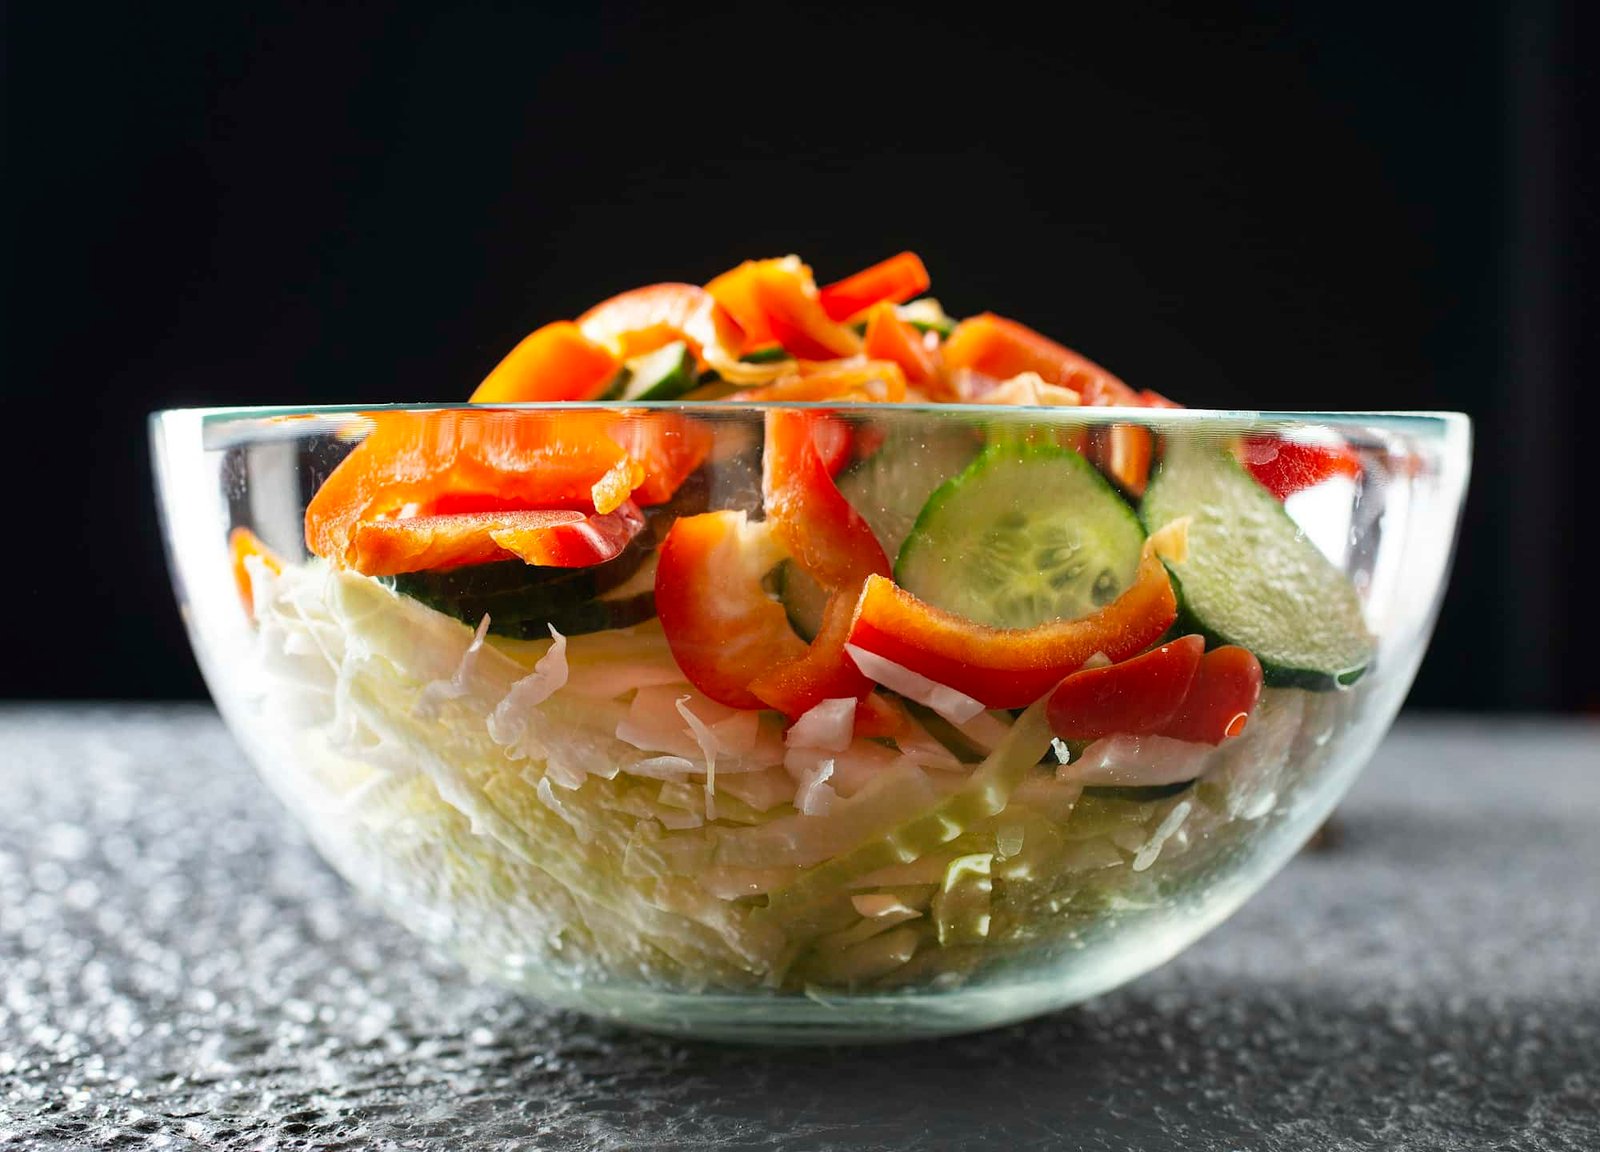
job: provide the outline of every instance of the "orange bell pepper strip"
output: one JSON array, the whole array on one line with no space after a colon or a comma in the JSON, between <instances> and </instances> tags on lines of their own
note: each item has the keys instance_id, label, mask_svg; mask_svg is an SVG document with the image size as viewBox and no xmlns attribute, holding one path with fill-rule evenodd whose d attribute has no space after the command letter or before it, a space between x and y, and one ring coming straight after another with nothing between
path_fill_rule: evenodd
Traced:
<instances>
[{"instance_id":1,"label":"orange bell pepper strip","mask_svg":"<svg viewBox=\"0 0 1600 1152\"><path fill-rule=\"evenodd\" d=\"M1137 406L1137 394L1118 378L1080 354L1019 323L989 312L960 322L942 346L942 359L947 370L968 370L1001 382L1024 372L1036 372L1045 382L1078 391L1086 404L1112 403Z\"/></svg>"},{"instance_id":2,"label":"orange bell pepper strip","mask_svg":"<svg viewBox=\"0 0 1600 1152\"><path fill-rule=\"evenodd\" d=\"M924 264L915 253L906 251L843 279L823 287L818 296L825 314L834 321L846 321L879 302L904 303L928 290L931 282Z\"/></svg>"},{"instance_id":3,"label":"orange bell pepper strip","mask_svg":"<svg viewBox=\"0 0 1600 1152\"><path fill-rule=\"evenodd\" d=\"M587 338L575 323L561 320L536 329L511 350L474 391L469 402L477 404L591 400L603 393L620 368L620 362L609 350Z\"/></svg>"},{"instance_id":4,"label":"orange bell pepper strip","mask_svg":"<svg viewBox=\"0 0 1600 1152\"><path fill-rule=\"evenodd\" d=\"M1140 498L1146 489L1153 457L1154 443L1152 433L1142 426L1129 424L1116 424L1095 429L1091 439L1091 457L1100 470L1106 474L1132 499Z\"/></svg>"},{"instance_id":5,"label":"orange bell pepper strip","mask_svg":"<svg viewBox=\"0 0 1600 1152\"><path fill-rule=\"evenodd\" d=\"M284 571L284 561L250 529L240 526L230 532L228 540L232 574L241 600L247 613L253 618L254 606L254 594L252 578L246 560L252 557L258 559L271 573L280 574Z\"/></svg>"},{"instance_id":6,"label":"orange bell pepper strip","mask_svg":"<svg viewBox=\"0 0 1600 1152\"><path fill-rule=\"evenodd\" d=\"M1257 658L1247 650L1236 646L1223 646L1205 654L1199 663L1194 681L1186 698L1174 717L1158 729L1158 734L1176 739L1216 745L1242 732L1259 699L1263 685L1263 671Z\"/></svg>"},{"instance_id":7,"label":"orange bell pepper strip","mask_svg":"<svg viewBox=\"0 0 1600 1152\"><path fill-rule=\"evenodd\" d=\"M799 372L782 377L770 384L734 393L729 399L744 401L793 402L838 401L845 402L897 402L906 398L907 380L899 364L889 360L853 360L803 364Z\"/></svg>"},{"instance_id":8,"label":"orange bell pepper strip","mask_svg":"<svg viewBox=\"0 0 1600 1152\"><path fill-rule=\"evenodd\" d=\"M746 262L711 281L705 288L744 331L745 347L758 347L775 342L796 357L812 360L825 360L859 354L862 340L848 328L832 320L821 307L810 268L794 257Z\"/></svg>"},{"instance_id":9,"label":"orange bell pepper strip","mask_svg":"<svg viewBox=\"0 0 1600 1152\"><path fill-rule=\"evenodd\" d=\"M568 568L596 565L615 558L645 526L645 518L633 501L628 501L605 515L568 509L461 513L363 521L356 525L352 537L352 568L368 576L378 576L439 569L517 558L531 565Z\"/></svg>"},{"instance_id":10,"label":"orange bell pepper strip","mask_svg":"<svg viewBox=\"0 0 1600 1152\"><path fill-rule=\"evenodd\" d=\"M1335 447L1300 443L1267 437L1246 438L1240 455L1243 465L1259 483L1281 501L1294 493L1340 476L1355 480L1364 473L1361 458L1354 449L1343 445Z\"/></svg>"},{"instance_id":11,"label":"orange bell pepper strip","mask_svg":"<svg viewBox=\"0 0 1600 1152\"><path fill-rule=\"evenodd\" d=\"M1116 600L1084 618L1055 621L1024 629L1000 629L982 625L927 604L881 576L868 577L858 606L849 642L973 697L989 708L1023 707L1039 699L1099 652L1115 662L1136 655L1158 639L1177 617L1176 597L1158 549L1176 551L1172 529L1163 529L1148 540L1134 581Z\"/></svg>"},{"instance_id":12,"label":"orange bell pepper strip","mask_svg":"<svg viewBox=\"0 0 1600 1152\"><path fill-rule=\"evenodd\" d=\"M686 340L702 363L722 363L738 358L744 346L744 334L737 323L703 287L682 283L661 283L618 294L585 312L576 323L584 338L605 348L619 361L651 352L673 341Z\"/></svg>"},{"instance_id":13,"label":"orange bell pepper strip","mask_svg":"<svg viewBox=\"0 0 1600 1152\"><path fill-rule=\"evenodd\" d=\"M657 614L675 661L691 684L714 700L731 707L749 709L765 708L765 703L750 690L752 681L775 665L798 659L806 653L806 645L792 630L783 607L765 592L762 578L786 556L767 522L749 522L744 512L724 510L680 518L673 524L659 550L654 596Z\"/></svg>"},{"instance_id":14,"label":"orange bell pepper strip","mask_svg":"<svg viewBox=\"0 0 1600 1152\"><path fill-rule=\"evenodd\" d=\"M921 332L898 317L892 304L882 303L873 306L869 312L864 341L864 353L870 359L898 363L909 385L920 385L935 377L937 369L936 354L925 345Z\"/></svg>"},{"instance_id":15,"label":"orange bell pepper strip","mask_svg":"<svg viewBox=\"0 0 1600 1152\"><path fill-rule=\"evenodd\" d=\"M1158 732L1175 718L1191 691L1204 653L1204 639L1191 634L1119 663L1069 674L1054 690L1047 701L1046 716L1053 734L1065 740L1088 741L1118 734L1146 735Z\"/></svg>"},{"instance_id":16,"label":"orange bell pepper strip","mask_svg":"<svg viewBox=\"0 0 1600 1152\"><path fill-rule=\"evenodd\" d=\"M710 436L701 425L667 412L644 415L592 411L514 412L450 410L434 412L381 412L373 415L374 430L330 474L309 502L304 517L309 551L339 566L353 567L357 558L354 542L356 527L364 522L437 513L564 508L608 513L630 497L643 507L665 502L709 453Z\"/></svg>"}]
</instances>

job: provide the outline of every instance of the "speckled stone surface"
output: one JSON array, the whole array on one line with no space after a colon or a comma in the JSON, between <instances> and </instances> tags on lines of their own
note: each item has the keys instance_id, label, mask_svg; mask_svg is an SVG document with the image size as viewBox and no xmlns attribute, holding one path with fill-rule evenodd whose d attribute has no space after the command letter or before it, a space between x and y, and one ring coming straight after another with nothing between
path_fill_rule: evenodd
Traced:
<instances>
[{"instance_id":1,"label":"speckled stone surface","mask_svg":"<svg viewBox=\"0 0 1600 1152\"><path fill-rule=\"evenodd\" d=\"M616 1032L469 982L355 901L255 780L211 711L197 709L8 707L0 710L0 1147L484 1149L737 1148L807 1149L1082 1148L1282 1149L1433 1148L1594 1149L1600 1141L1600 726L1410 722L1397 729L1340 813L1336 846L1303 856L1232 920L1164 969L1084 1007L985 1035L890 1048L767 1050L700 1045Z\"/></svg>"}]
</instances>

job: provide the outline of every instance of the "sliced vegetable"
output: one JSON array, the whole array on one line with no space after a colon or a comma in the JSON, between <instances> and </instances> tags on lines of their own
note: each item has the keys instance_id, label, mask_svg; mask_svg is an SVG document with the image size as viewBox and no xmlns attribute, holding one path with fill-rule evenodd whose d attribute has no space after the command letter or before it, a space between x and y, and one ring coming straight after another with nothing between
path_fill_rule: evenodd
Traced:
<instances>
[{"instance_id":1,"label":"sliced vegetable","mask_svg":"<svg viewBox=\"0 0 1600 1152\"><path fill-rule=\"evenodd\" d=\"M1036 372L1045 382L1086 393L1084 403L1098 403L1100 394L1120 397L1115 403L1138 404L1135 394L1120 380L1087 358L1019 323L987 312L959 323L941 348L946 370L971 370L998 383L1024 372Z\"/></svg>"},{"instance_id":2,"label":"sliced vegetable","mask_svg":"<svg viewBox=\"0 0 1600 1152\"><path fill-rule=\"evenodd\" d=\"M1264 487L1281 501L1296 492L1338 477L1358 480L1364 472L1360 454L1348 446L1333 447L1288 441L1267 437L1246 437L1238 454L1247 471Z\"/></svg>"},{"instance_id":3,"label":"sliced vegetable","mask_svg":"<svg viewBox=\"0 0 1600 1152\"><path fill-rule=\"evenodd\" d=\"M1078 453L1050 445L1000 442L984 450L965 470L935 490L900 549L895 565L895 582L922 601L980 624L1001 628L1026 628L1059 619L1075 619L1111 603L1133 582L1145 536L1135 513Z\"/></svg>"},{"instance_id":4,"label":"sliced vegetable","mask_svg":"<svg viewBox=\"0 0 1600 1152\"><path fill-rule=\"evenodd\" d=\"M745 336L738 325L709 292L699 286L680 283L663 283L631 290L608 299L579 318L577 325L587 340L606 348L618 362L644 355L675 342L685 342L702 362L714 364L736 359L745 343Z\"/></svg>"},{"instance_id":5,"label":"sliced vegetable","mask_svg":"<svg viewBox=\"0 0 1600 1152\"><path fill-rule=\"evenodd\" d=\"M1171 437L1140 510L1147 528L1181 517L1191 518L1189 558L1172 568L1186 616L1215 643L1240 645L1259 658L1268 684L1325 689L1353 683L1373 659L1373 646L1363 618L1361 602L1350 580L1317 549L1269 492L1259 485L1218 443Z\"/></svg>"},{"instance_id":6,"label":"sliced vegetable","mask_svg":"<svg viewBox=\"0 0 1600 1152\"><path fill-rule=\"evenodd\" d=\"M864 354L872 359L892 361L900 365L909 385L921 385L935 376L937 369L937 357L925 344L921 332L898 316L892 304L882 303L872 307L869 313L864 340Z\"/></svg>"},{"instance_id":7,"label":"sliced vegetable","mask_svg":"<svg viewBox=\"0 0 1600 1152\"><path fill-rule=\"evenodd\" d=\"M767 412L763 464L763 489L767 518L773 533L801 567L826 589L856 591L868 575L888 576L889 562L866 520L848 502L831 479L817 451L813 433L822 414L804 410L780 409Z\"/></svg>"},{"instance_id":8,"label":"sliced vegetable","mask_svg":"<svg viewBox=\"0 0 1600 1152\"><path fill-rule=\"evenodd\" d=\"M470 403L484 404L594 399L603 393L618 371L619 361L608 349L586 337L577 325L565 320L545 325L527 336L503 358L471 395Z\"/></svg>"},{"instance_id":9,"label":"sliced vegetable","mask_svg":"<svg viewBox=\"0 0 1600 1152\"><path fill-rule=\"evenodd\" d=\"M1112 665L1080 671L1067 676L1048 698L1047 715L1053 734L1065 741L1090 741L1117 734L1138 736L1163 732L1183 707L1194 683L1204 652L1204 638L1193 634L1162 645L1146 653Z\"/></svg>"},{"instance_id":10,"label":"sliced vegetable","mask_svg":"<svg viewBox=\"0 0 1600 1152\"><path fill-rule=\"evenodd\" d=\"M676 520L661 547L655 585L655 607L675 660L693 686L720 703L737 708L762 708L766 704L749 689L752 681L776 665L804 656L807 646L792 632L782 606L765 593L763 579L786 555L767 522L750 522L743 512L717 511Z\"/></svg>"},{"instance_id":11,"label":"sliced vegetable","mask_svg":"<svg viewBox=\"0 0 1600 1152\"><path fill-rule=\"evenodd\" d=\"M515 557L530 565L566 568L587 567L615 559L645 525L644 517L633 501L628 501L605 515L572 510L527 510L430 515L361 521L355 525L346 557L348 565L363 574L377 576L484 563Z\"/></svg>"},{"instance_id":12,"label":"sliced vegetable","mask_svg":"<svg viewBox=\"0 0 1600 1152\"><path fill-rule=\"evenodd\" d=\"M474 627L487 616L492 634L521 639L548 639L550 626L568 637L631 626L654 617L653 570L642 562L654 552L640 543L648 537L641 535L612 561L585 568L538 568L516 560L431 571L400 573L382 580L397 592Z\"/></svg>"},{"instance_id":13,"label":"sliced vegetable","mask_svg":"<svg viewBox=\"0 0 1600 1152\"><path fill-rule=\"evenodd\" d=\"M871 692L874 685L844 653L851 634L858 595L853 591L835 592L826 603L816 635L802 655L764 671L750 682L750 691L766 704L794 720L826 700L850 697L861 699Z\"/></svg>"},{"instance_id":14,"label":"sliced vegetable","mask_svg":"<svg viewBox=\"0 0 1600 1152\"><path fill-rule=\"evenodd\" d=\"M254 593L251 574L245 561L253 557L258 560L272 573L280 576L284 569L284 561L252 531L240 525L231 531L228 538L232 574L242 602L247 613L253 615Z\"/></svg>"},{"instance_id":15,"label":"sliced vegetable","mask_svg":"<svg viewBox=\"0 0 1600 1152\"><path fill-rule=\"evenodd\" d=\"M305 519L307 545L313 553L344 567L355 567L354 533L358 524L400 516L561 508L607 513L630 497L645 507L666 501L709 451L709 434L692 421L666 412L643 417L601 412L457 412L383 412L372 415L373 430L331 473L308 503Z\"/></svg>"},{"instance_id":16,"label":"sliced vegetable","mask_svg":"<svg viewBox=\"0 0 1600 1152\"><path fill-rule=\"evenodd\" d=\"M856 360L809 366L766 385L734 393L729 399L752 402L814 402L818 401L893 402L905 399L907 387L904 371L893 361Z\"/></svg>"},{"instance_id":17,"label":"sliced vegetable","mask_svg":"<svg viewBox=\"0 0 1600 1152\"><path fill-rule=\"evenodd\" d=\"M665 401L679 398L698 384L695 354L686 341L673 341L655 350L627 360L604 398L629 401Z\"/></svg>"},{"instance_id":18,"label":"sliced vegetable","mask_svg":"<svg viewBox=\"0 0 1600 1152\"><path fill-rule=\"evenodd\" d=\"M1160 728L1159 734L1179 740L1216 745L1242 732L1259 699L1263 685L1263 673L1260 663L1251 652L1236 646L1224 646L1206 653L1200 662L1188 695L1172 719Z\"/></svg>"},{"instance_id":19,"label":"sliced vegetable","mask_svg":"<svg viewBox=\"0 0 1600 1152\"><path fill-rule=\"evenodd\" d=\"M975 429L953 421L910 431L895 423L886 428L871 425L866 431L878 433L881 438L876 449L838 476L839 490L867 521L889 558L895 557L934 490L969 465L980 449L980 439ZM859 434L856 442L877 438Z\"/></svg>"},{"instance_id":20,"label":"sliced vegetable","mask_svg":"<svg viewBox=\"0 0 1600 1152\"><path fill-rule=\"evenodd\" d=\"M827 316L834 321L846 321L879 302L904 303L926 291L931 283L927 270L918 256L908 250L841 280L823 287L819 293L820 303Z\"/></svg>"},{"instance_id":21,"label":"sliced vegetable","mask_svg":"<svg viewBox=\"0 0 1600 1152\"><path fill-rule=\"evenodd\" d=\"M1020 629L1001 629L979 624L928 604L879 576L867 579L851 636L851 643L982 701L988 708L1019 708L1041 698L1067 675L1078 670L1097 653L1115 662L1133 656L1158 639L1176 619L1177 607L1172 585L1157 550L1171 552L1178 543L1171 534L1159 533L1148 540L1133 583L1116 600L1088 616Z\"/></svg>"},{"instance_id":22,"label":"sliced vegetable","mask_svg":"<svg viewBox=\"0 0 1600 1152\"><path fill-rule=\"evenodd\" d=\"M861 347L860 337L835 321L822 309L810 268L792 256L780 259L749 261L711 281L705 288L742 328L747 345L758 346L774 340L793 355L810 360L822 360L859 354Z\"/></svg>"}]
</instances>

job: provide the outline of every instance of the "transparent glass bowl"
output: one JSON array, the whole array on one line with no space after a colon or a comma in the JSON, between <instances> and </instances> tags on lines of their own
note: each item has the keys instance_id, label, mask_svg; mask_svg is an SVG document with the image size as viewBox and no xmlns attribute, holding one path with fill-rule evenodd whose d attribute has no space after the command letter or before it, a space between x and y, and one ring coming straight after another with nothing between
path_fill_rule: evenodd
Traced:
<instances>
[{"instance_id":1,"label":"transparent glass bowl","mask_svg":"<svg viewBox=\"0 0 1600 1152\"><path fill-rule=\"evenodd\" d=\"M880 1040L970 1031L1020 1020L1096 995L1159 965L1220 922L1273 875L1323 821L1392 722L1420 662L1443 590L1468 470L1470 426L1460 414L1345 414L841 405L826 408L865 444L880 436L931 445L957 428L981 438L1093 443L1114 425L1147 427L1161 443L1249 436L1255 445L1335 438L1360 453L1361 478L1338 478L1288 498L1287 513L1356 588L1377 655L1353 686L1321 692L1269 684L1246 730L1211 753L1191 787L1139 792L1082 788L1049 755L989 806L927 837L942 802L979 782L987 764L919 765L879 740L881 773L840 772L831 813L803 815L766 721L731 740L717 777L717 807L706 809L704 771L660 771L697 759L687 726L662 748L617 736L636 701L689 694L648 619L625 632L573 635L567 643L571 682L525 714L509 738L493 714L551 643L492 635L472 654L473 628L363 576L334 572L304 550L306 502L384 409L177 410L151 418L159 493L174 581L192 643L213 697L244 750L337 870L397 920L478 972L561 1006L653 1031L770 1042ZM761 509L762 405L629 407L625 422L689 418L714 438L691 509ZM286 562L280 576L253 562L253 604L241 599L228 539L248 527ZM516 419L560 420L560 411L529 406ZM652 513L658 537L673 511Z\"/></svg>"}]
</instances>

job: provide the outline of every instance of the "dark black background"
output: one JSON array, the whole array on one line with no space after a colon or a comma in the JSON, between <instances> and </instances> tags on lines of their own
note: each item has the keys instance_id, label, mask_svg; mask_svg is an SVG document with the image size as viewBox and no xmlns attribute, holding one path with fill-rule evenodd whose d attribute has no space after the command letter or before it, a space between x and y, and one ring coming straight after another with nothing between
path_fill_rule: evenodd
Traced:
<instances>
[{"instance_id":1,"label":"dark black background","mask_svg":"<svg viewBox=\"0 0 1600 1152\"><path fill-rule=\"evenodd\" d=\"M8 538L0 696L164 697L202 692L164 577L151 495L143 417L153 408L190 404L459 399L526 330L626 287L658 279L703 280L744 257L799 251L828 279L907 246L925 256L938 294L956 314L991 308L1040 326L1134 381L1196 406L1462 409L1477 420L1476 472L1452 592L1412 703L1432 707L1600 708L1591 581L1580 578L1583 426L1596 420L1585 296L1593 298L1592 87L1576 2L1522 5L1218 4L1201 20L1169 6L967 6L950 16L930 6L600 5L577 11L535 5L5 5L4 184L9 195L4 385Z\"/></svg>"}]
</instances>

